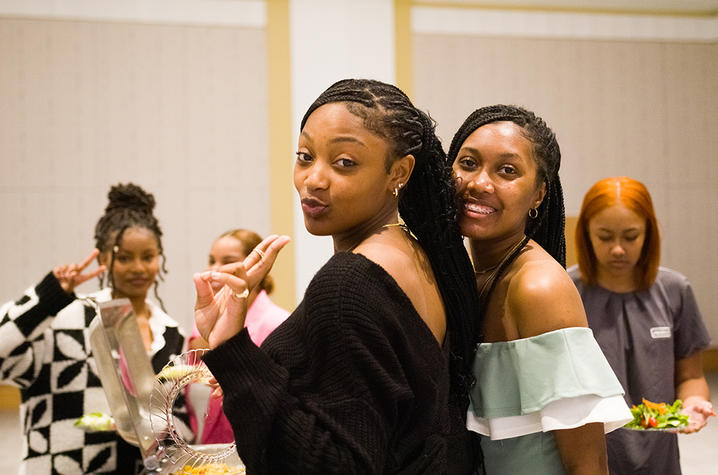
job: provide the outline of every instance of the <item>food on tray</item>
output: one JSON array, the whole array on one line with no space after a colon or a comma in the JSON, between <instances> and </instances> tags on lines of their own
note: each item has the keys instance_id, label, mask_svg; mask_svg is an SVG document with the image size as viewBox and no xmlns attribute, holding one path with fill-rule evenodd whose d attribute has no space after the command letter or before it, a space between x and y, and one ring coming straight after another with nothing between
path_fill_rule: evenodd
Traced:
<instances>
[{"instance_id":1,"label":"food on tray","mask_svg":"<svg viewBox=\"0 0 718 475\"><path fill-rule=\"evenodd\" d=\"M663 430L678 429L687 426L689 422L689 416L680 412L682 405L682 400L678 399L672 404L651 402L642 397L643 404L635 405L630 409L634 419L624 426L636 430Z\"/></svg>"},{"instance_id":2,"label":"food on tray","mask_svg":"<svg viewBox=\"0 0 718 475\"><path fill-rule=\"evenodd\" d=\"M160 381L172 381L181 379L189 375L194 375L198 381L207 382L211 377L209 372L204 366L184 364L182 365L165 366L157 376Z\"/></svg>"},{"instance_id":3,"label":"food on tray","mask_svg":"<svg viewBox=\"0 0 718 475\"><path fill-rule=\"evenodd\" d=\"M194 467L188 465L173 473L172 475L182 475L186 474L193 475L221 475L225 474L232 475L245 475L245 467L232 466L225 464L211 463Z\"/></svg>"},{"instance_id":4,"label":"food on tray","mask_svg":"<svg viewBox=\"0 0 718 475\"><path fill-rule=\"evenodd\" d=\"M90 432L110 431L115 430L115 421L111 416L98 412L93 412L95 413L86 414L75 421L74 426L75 426L85 431Z\"/></svg>"}]
</instances>

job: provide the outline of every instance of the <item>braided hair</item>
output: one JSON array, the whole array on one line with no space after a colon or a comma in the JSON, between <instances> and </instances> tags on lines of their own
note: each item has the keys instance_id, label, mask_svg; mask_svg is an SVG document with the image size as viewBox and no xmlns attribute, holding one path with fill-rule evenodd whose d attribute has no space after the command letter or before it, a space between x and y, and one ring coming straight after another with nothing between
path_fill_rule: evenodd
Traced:
<instances>
[{"instance_id":1,"label":"braided hair","mask_svg":"<svg viewBox=\"0 0 718 475\"><path fill-rule=\"evenodd\" d=\"M415 157L415 165L409 181L400 191L398 208L401 218L414 235L430 261L446 311L447 323L450 333L452 360L452 383L466 385L472 353L473 322L469 316L476 312L478 299L472 266L467 254L458 225L454 183L451 166L435 133L435 124L429 116L415 107L407 96L397 87L374 80L360 79L346 79L337 82L324 91L308 109L301 122L302 130L308 118L317 108L329 103L343 103L351 113L362 119L364 127L388 142L390 150L386 165L387 173L394 161L409 154Z\"/></svg>"},{"instance_id":2,"label":"braided hair","mask_svg":"<svg viewBox=\"0 0 718 475\"><path fill-rule=\"evenodd\" d=\"M114 288L113 269L116 253L121 243L124 232L129 228L135 227L147 229L153 233L156 239L161 258L161 266L158 275L159 279L164 281L163 274L167 274L166 265L166 258L164 254L161 240L162 232L157 219L153 214L155 203L154 196L133 183L113 185L108 193L109 202L106 207L104 215L98 221L95 228L96 247L102 253L112 251L107 273L109 286ZM166 312L162 299L158 296L158 281L154 283L154 296ZM100 286L104 287L104 274L100 278Z\"/></svg>"},{"instance_id":3,"label":"braided hair","mask_svg":"<svg viewBox=\"0 0 718 475\"><path fill-rule=\"evenodd\" d=\"M460 148L467 138L479 127L495 122L509 121L520 127L525 138L531 142L538 167L537 181L546 183L546 194L538 209L536 218L528 218L525 234L535 241L565 268L566 250L564 229L565 225L565 214L562 188L558 174L561 158L561 152L555 135L543 119L522 107L510 105L494 105L477 109L466 119L453 138L447 157L452 164L456 159ZM509 257L507 264L514 259Z\"/></svg>"}]
</instances>

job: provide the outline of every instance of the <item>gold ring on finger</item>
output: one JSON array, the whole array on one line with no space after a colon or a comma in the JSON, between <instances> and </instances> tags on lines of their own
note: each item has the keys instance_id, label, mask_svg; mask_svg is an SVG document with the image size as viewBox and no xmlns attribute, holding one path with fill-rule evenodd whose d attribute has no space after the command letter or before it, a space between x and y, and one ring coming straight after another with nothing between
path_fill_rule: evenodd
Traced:
<instances>
[{"instance_id":1,"label":"gold ring on finger","mask_svg":"<svg viewBox=\"0 0 718 475\"><path fill-rule=\"evenodd\" d=\"M247 288L245 290L240 293L236 292L237 291L232 291L232 295L238 300L240 300L247 299L249 292Z\"/></svg>"}]
</instances>

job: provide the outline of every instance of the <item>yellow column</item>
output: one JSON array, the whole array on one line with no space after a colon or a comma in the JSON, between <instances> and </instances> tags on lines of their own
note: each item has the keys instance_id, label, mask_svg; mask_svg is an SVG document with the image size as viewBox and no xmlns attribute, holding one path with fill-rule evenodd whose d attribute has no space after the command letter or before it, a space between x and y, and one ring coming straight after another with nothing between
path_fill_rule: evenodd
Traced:
<instances>
[{"instance_id":1,"label":"yellow column","mask_svg":"<svg viewBox=\"0 0 718 475\"><path fill-rule=\"evenodd\" d=\"M292 161L293 139L291 109L290 42L289 0L267 0L267 24L269 103L269 155L270 165L271 227L273 233L293 236L293 210ZM272 299L280 306L291 311L296 306L295 285L295 246L290 242L282 251L272 270L276 284Z\"/></svg>"},{"instance_id":2,"label":"yellow column","mask_svg":"<svg viewBox=\"0 0 718 475\"><path fill-rule=\"evenodd\" d=\"M395 41L396 85L409 96L413 101L413 52L411 26L411 0L394 0L394 29Z\"/></svg>"}]
</instances>

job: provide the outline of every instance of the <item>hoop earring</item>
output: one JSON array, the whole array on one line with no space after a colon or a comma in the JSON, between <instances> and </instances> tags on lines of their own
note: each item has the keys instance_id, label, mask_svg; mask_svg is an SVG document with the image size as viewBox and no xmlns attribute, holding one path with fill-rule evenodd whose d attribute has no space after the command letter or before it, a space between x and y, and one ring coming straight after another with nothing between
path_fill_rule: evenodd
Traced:
<instances>
[{"instance_id":1,"label":"hoop earring","mask_svg":"<svg viewBox=\"0 0 718 475\"><path fill-rule=\"evenodd\" d=\"M537 208L531 208L528 213L528 215L531 219L535 219L538 217L538 213Z\"/></svg>"},{"instance_id":2,"label":"hoop earring","mask_svg":"<svg viewBox=\"0 0 718 475\"><path fill-rule=\"evenodd\" d=\"M403 186L402 182L401 184L400 182L394 189L392 194L393 194L394 197L398 198L399 192Z\"/></svg>"}]
</instances>

